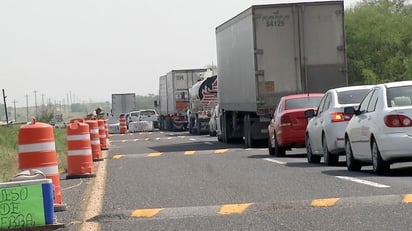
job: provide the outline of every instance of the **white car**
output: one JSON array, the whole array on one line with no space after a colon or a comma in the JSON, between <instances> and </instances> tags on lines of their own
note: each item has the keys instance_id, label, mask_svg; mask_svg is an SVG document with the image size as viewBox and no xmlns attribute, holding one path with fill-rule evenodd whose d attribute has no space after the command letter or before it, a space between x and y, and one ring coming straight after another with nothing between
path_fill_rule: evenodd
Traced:
<instances>
[{"instance_id":1,"label":"white car","mask_svg":"<svg viewBox=\"0 0 412 231\"><path fill-rule=\"evenodd\" d=\"M363 98L373 86L371 85L363 85L361 86L353 86L330 89L324 95L319 104L317 111L310 109L305 112L306 117L309 119L305 135L305 143L307 151L307 159L309 163L319 163L322 156L324 160L324 165L338 165L339 155L344 155L344 135L345 129L351 117L345 114L344 113L344 107L353 106L357 106Z\"/></svg>"},{"instance_id":2,"label":"white car","mask_svg":"<svg viewBox=\"0 0 412 231\"><path fill-rule=\"evenodd\" d=\"M159 126L158 119L158 115L155 109L143 109L141 110L135 111L131 111L130 113L129 120L129 124L130 122L139 121L151 121L153 122L153 126L154 128L158 128Z\"/></svg>"},{"instance_id":3,"label":"white car","mask_svg":"<svg viewBox=\"0 0 412 231\"><path fill-rule=\"evenodd\" d=\"M345 113L354 113L346 129L345 138L346 164L349 171L357 171L361 169L362 165L371 163L373 167L373 172L377 174L382 174L387 173L390 169L390 164L397 162L412 161L412 81L400 81L376 85L364 98L357 109L353 107L345 108Z\"/></svg>"}]
</instances>

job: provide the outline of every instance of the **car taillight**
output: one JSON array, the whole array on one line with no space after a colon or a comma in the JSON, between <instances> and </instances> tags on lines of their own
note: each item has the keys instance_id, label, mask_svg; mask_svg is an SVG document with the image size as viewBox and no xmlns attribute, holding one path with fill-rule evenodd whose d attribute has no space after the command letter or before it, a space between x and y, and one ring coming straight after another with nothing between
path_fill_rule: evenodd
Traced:
<instances>
[{"instance_id":1,"label":"car taillight","mask_svg":"<svg viewBox=\"0 0 412 231\"><path fill-rule=\"evenodd\" d=\"M410 118L404 115L388 115L384 117L384 122L386 126L391 127L410 127L412 126L412 122Z\"/></svg>"},{"instance_id":2,"label":"car taillight","mask_svg":"<svg viewBox=\"0 0 412 231\"><path fill-rule=\"evenodd\" d=\"M282 127L287 126L291 126L292 124L291 120L289 116L283 116L281 117L280 126Z\"/></svg>"},{"instance_id":3,"label":"car taillight","mask_svg":"<svg viewBox=\"0 0 412 231\"><path fill-rule=\"evenodd\" d=\"M331 121L334 122L340 122L349 121L352 117L352 115L350 114L345 114L342 112L333 112L335 113L331 113L331 117L332 117Z\"/></svg>"}]
</instances>

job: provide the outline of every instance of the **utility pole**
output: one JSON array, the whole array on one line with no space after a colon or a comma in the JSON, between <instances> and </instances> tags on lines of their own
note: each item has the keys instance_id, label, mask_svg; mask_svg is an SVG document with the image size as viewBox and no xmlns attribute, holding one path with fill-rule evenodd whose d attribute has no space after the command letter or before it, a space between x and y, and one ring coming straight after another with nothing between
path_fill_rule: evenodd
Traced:
<instances>
[{"instance_id":1,"label":"utility pole","mask_svg":"<svg viewBox=\"0 0 412 231\"><path fill-rule=\"evenodd\" d=\"M9 125L8 120L8 115L6 101L7 96L5 95L5 91L6 90L2 89L3 94L4 106L6 118L6 123L7 127Z\"/></svg>"},{"instance_id":2,"label":"utility pole","mask_svg":"<svg viewBox=\"0 0 412 231\"><path fill-rule=\"evenodd\" d=\"M35 98L35 105L36 119L38 117L38 113L37 100L37 92L39 91L34 90Z\"/></svg>"},{"instance_id":3,"label":"utility pole","mask_svg":"<svg viewBox=\"0 0 412 231\"><path fill-rule=\"evenodd\" d=\"M26 98L26 119L27 117L26 122L30 121L29 120L29 116L28 101L28 96L30 96L26 94L25 96Z\"/></svg>"},{"instance_id":4,"label":"utility pole","mask_svg":"<svg viewBox=\"0 0 412 231\"><path fill-rule=\"evenodd\" d=\"M17 117L16 106L16 102L18 101L14 100L13 102L14 106L14 123L17 123Z\"/></svg>"}]
</instances>

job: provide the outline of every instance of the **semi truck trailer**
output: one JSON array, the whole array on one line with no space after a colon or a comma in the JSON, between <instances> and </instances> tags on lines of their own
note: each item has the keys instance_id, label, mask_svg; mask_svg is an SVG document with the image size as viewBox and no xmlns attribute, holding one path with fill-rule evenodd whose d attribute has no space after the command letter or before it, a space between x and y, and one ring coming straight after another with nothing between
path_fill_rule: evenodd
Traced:
<instances>
[{"instance_id":1,"label":"semi truck trailer","mask_svg":"<svg viewBox=\"0 0 412 231\"><path fill-rule=\"evenodd\" d=\"M187 113L189 105L189 89L194 84L203 78L203 74L208 69L183 69L181 70L172 70L165 75L159 77L159 100L154 105L158 108L159 116L159 127L161 130L176 131L183 131L187 130L188 120Z\"/></svg>"},{"instance_id":2,"label":"semi truck trailer","mask_svg":"<svg viewBox=\"0 0 412 231\"><path fill-rule=\"evenodd\" d=\"M327 1L323 2L308 2L260 5L254 5L215 28L216 40L219 90L218 99L221 110L220 117L222 140L228 142L242 139L247 147L253 147L260 141L268 140L267 126L281 96L297 93L307 93L324 92L328 89L348 85L344 24L344 8L343 1Z\"/></svg>"},{"instance_id":3,"label":"semi truck trailer","mask_svg":"<svg viewBox=\"0 0 412 231\"><path fill-rule=\"evenodd\" d=\"M136 110L136 94L134 93L119 93L117 94L112 94L112 103L111 114L116 117L119 117L120 113L121 114Z\"/></svg>"}]
</instances>

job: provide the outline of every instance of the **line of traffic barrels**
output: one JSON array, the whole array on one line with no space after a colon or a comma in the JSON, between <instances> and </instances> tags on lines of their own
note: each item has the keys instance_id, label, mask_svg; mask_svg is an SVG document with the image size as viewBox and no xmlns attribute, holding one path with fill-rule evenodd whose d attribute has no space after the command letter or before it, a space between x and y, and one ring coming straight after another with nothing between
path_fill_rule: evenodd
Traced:
<instances>
[{"instance_id":1,"label":"line of traffic barrels","mask_svg":"<svg viewBox=\"0 0 412 231\"><path fill-rule=\"evenodd\" d=\"M31 123L21 126L18 133L19 167L21 171L33 169L37 169L44 173L46 179L51 179L53 186L53 193L54 211L66 211L66 206L62 201L59 171L57 160L57 155L55 145L53 127L49 124L38 122L33 118ZM93 161L103 161L102 150L108 150L108 143L106 134L107 120L100 119L98 120L72 119L66 129L67 141L67 170L66 179L95 177L94 165Z\"/></svg>"}]
</instances>

